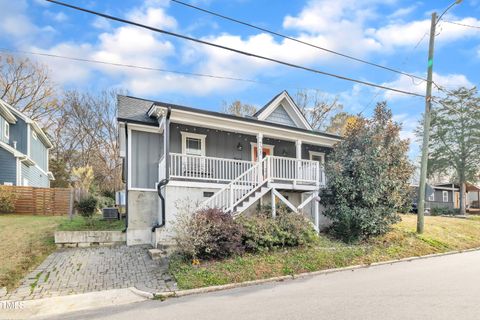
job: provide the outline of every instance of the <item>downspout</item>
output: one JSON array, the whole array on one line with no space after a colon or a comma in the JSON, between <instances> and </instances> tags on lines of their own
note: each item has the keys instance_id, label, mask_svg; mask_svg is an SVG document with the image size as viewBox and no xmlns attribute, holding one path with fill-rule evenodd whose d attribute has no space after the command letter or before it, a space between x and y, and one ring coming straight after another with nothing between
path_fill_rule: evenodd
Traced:
<instances>
[{"instance_id":1,"label":"downspout","mask_svg":"<svg viewBox=\"0 0 480 320\"><path fill-rule=\"evenodd\" d=\"M165 164L165 178L160 181L157 185L157 192L161 202L162 213L161 214L161 224L158 220L156 225L152 227L152 232L161 227L164 227L166 222L166 201L165 197L162 193L162 189L168 184L169 180L169 175L170 159L169 155L170 143L169 135L170 123L171 107L168 107L166 116L165 121L164 136L165 146L164 144Z\"/></svg>"},{"instance_id":2,"label":"downspout","mask_svg":"<svg viewBox=\"0 0 480 320\"><path fill-rule=\"evenodd\" d=\"M125 151L126 149L125 156L125 166L124 170L125 178L125 214L125 229L121 232L126 232L128 228L128 182L129 184L128 177L129 160L128 157L129 152L128 145L128 122L125 122L125 142L126 146Z\"/></svg>"}]
</instances>

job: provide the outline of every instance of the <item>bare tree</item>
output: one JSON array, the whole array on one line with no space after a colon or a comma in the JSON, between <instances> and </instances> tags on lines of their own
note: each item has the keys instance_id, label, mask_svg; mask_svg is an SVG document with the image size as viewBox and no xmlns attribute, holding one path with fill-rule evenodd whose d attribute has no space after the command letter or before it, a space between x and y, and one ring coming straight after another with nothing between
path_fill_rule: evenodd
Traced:
<instances>
[{"instance_id":1,"label":"bare tree","mask_svg":"<svg viewBox=\"0 0 480 320\"><path fill-rule=\"evenodd\" d=\"M74 168L92 166L94 171L95 179L95 185L102 189L117 190L121 187L121 163L119 155L119 143L117 137L116 106L116 96L118 91L112 90L102 92L96 95L74 91L70 91L66 93L62 103L59 119L55 126L51 129L54 148L51 161L59 171L53 174L68 177Z\"/></svg>"},{"instance_id":2,"label":"bare tree","mask_svg":"<svg viewBox=\"0 0 480 320\"><path fill-rule=\"evenodd\" d=\"M47 68L44 66L33 62L26 58L21 58L0 54L0 98L2 99L32 119L39 122L44 128L48 128L51 124L51 120L58 109L58 103L55 86L51 80Z\"/></svg>"},{"instance_id":3,"label":"bare tree","mask_svg":"<svg viewBox=\"0 0 480 320\"><path fill-rule=\"evenodd\" d=\"M248 104L243 103L239 100L236 100L229 104L228 103L224 101L223 104L222 112L228 114L245 117L246 116L252 116L257 110L255 106Z\"/></svg>"},{"instance_id":4,"label":"bare tree","mask_svg":"<svg viewBox=\"0 0 480 320\"><path fill-rule=\"evenodd\" d=\"M343 109L343 105L338 102L338 96L332 99L330 98L319 90L299 90L296 95L295 102L307 119L314 130L324 130L330 117Z\"/></svg>"}]
</instances>

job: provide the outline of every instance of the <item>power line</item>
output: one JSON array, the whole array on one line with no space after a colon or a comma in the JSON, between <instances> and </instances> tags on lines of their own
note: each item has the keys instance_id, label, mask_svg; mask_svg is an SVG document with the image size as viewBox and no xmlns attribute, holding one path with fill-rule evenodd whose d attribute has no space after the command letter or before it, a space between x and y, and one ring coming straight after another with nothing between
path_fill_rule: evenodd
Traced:
<instances>
[{"instance_id":1,"label":"power line","mask_svg":"<svg viewBox=\"0 0 480 320\"><path fill-rule=\"evenodd\" d=\"M480 26L476 26L462 23L446 20L443 20L444 22L452 24L461 26L470 28L479 29L480 29Z\"/></svg>"},{"instance_id":2,"label":"power line","mask_svg":"<svg viewBox=\"0 0 480 320\"><path fill-rule=\"evenodd\" d=\"M424 97L423 95L389 87L369 82L348 77L326 72L320 70L307 67L256 54L225 46L173 32L164 30L128 20L109 15L80 7L54 0L46 0L46 1L77 10L92 14L112 20L132 25L156 32L168 35L190 41L222 49L243 55L276 63L295 68L344 80L382 89L396 92L408 95Z\"/></svg>"},{"instance_id":3,"label":"power line","mask_svg":"<svg viewBox=\"0 0 480 320\"><path fill-rule=\"evenodd\" d=\"M116 63L98 60L67 56L45 53L39 52L35 52L19 50L14 50L6 48L0 48L0 51L33 55L49 57L91 63L107 65L118 67L120 67L136 69L169 73L192 76L203 77L225 80L239 81L255 83L265 83L252 79L248 79L223 76L208 74L187 72L181 71L150 67L146 66L142 66L127 64Z\"/></svg>"},{"instance_id":4,"label":"power line","mask_svg":"<svg viewBox=\"0 0 480 320\"><path fill-rule=\"evenodd\" d=\"M169 0L175 3L203 12L223 19L247 26L264 32L296 42L305 45L336 55L359 62L373 66L379 68L411 77L411 78L415 78L423 81L427 81L427 79L411 74L392 68L358 58L345 54L326 48L301 40L261 27L252 24L238 19L232 18L222 14L209 10L181 1L177 0Z\"/></svg>"}]
</instances>

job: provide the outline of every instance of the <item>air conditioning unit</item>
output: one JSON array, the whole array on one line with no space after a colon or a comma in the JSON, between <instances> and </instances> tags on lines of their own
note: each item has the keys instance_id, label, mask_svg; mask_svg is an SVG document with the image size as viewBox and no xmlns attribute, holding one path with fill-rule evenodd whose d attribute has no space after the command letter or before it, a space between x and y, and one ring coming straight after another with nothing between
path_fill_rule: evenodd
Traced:
<instances>
[{"instance_id":1,"label":"air conditioning unit","mask_svg":"<svg viewBox=\"0 0 480 320\"><path fill-rule=\"evenodd\" d=\"M111 208L103 208L102 211L103 215L103 219L110 220L118 220L119 218L119 213L118 209L114 207L109 207Z\"/></svg>"}]
</instances>

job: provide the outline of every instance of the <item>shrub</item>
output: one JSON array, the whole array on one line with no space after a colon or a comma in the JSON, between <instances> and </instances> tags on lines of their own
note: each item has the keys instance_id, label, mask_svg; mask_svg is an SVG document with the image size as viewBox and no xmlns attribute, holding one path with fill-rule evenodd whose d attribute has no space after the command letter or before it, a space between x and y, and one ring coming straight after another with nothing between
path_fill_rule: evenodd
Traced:
<instances>
[{"instance_id":1,"label":"shrub","mask_svg":"<svg viewBox=\"0 0 480 320\"><path fill-rule=\"evenodd\" d=\"M115 200L109 197L103 196L98 196L97 198L98 202L97 207L101 209L101 208L112 207L115 205Z\"/></svg>"},{"instance_id":2,"label":"shrub","mask_svg":"<svg viewBox=\"0 0 480 320\"><path fill-rule=\"evenodd\" d=\"M372 120L359 117L347 127L345 136L335 147L326 162L327 188L321 192L321 202L326 208L324 213L332 222L331 230L334 236L346 242L353 242L361 239L386 233L390 228L392 224L400 220L397 213L409 200L409 183L413 168L408 159L409 142L400 138L401 126L393 121L391 111L387 108L386 103L378 103Z\"/></svg>"},{"instance_id":3,"label":"shrub","mask_svg":"<svg viewBox=\"0 0 480 320\"><path fill-rule=\"evenodd\" d=\"M79 214L85 218L91 218L95 212L98 204L98 202L97 198L91 195L81 199L76 205L77 211L78 209Z\"/></svg>"},{"instance_id":4,"label":"shrub","mask_svg":"<svg viewBox=\"0 0 480 320\"><path fill-rule=\"evenodd\" d=\"M14 192L12 188L7 187L3 186L0 186L0 212L3 213L10 213L15 211L15 202L17 198L17 196Z\"/></svg>"},{"instance_id":5,"label":"shrub","mask_svg":"<svg viewBox=\"0 0 480 320\"><path fill-rule=\"evenodd\" d=\"M433 207L435 208L431 208L430 213L432 216L451 215L457 215L461 212L459 211L461 210L452 208L444 207Z\"/></svg>"},{"instance_id":6,"label":"shrub","mask_svg":"<svg viewBox=\"0 0 480 320\"><path fill-rule=\"evenodd\" d=\"M246 250L252 252L262 252L278 248L299 246L303 245L307 245L315 242L318 236L311 223L302 215L289 212L285 209L281 209L277 211L277 217L273 218L269 215L260 212L254 215L248 216L242 216L236 220L240 223L244 231L243 233L242 240Z\"/></svg>"},{"instance_id":7,"label":"shrub","mask_svg":"<svg viewBox=\"0 0 480 320\"><path fill-rule=\"evenodd\" d=\"M200 259L207 260L217 258L225 258L235 254L240 254L244 251L242 243L242 229L240 225L234 221L231 215L226 213L219 209L213 208L196 211L193 215L186 213L179 216L174 228L175 233L174 237L179 253L187 258Z\"/></svg>"}]
</instances>

